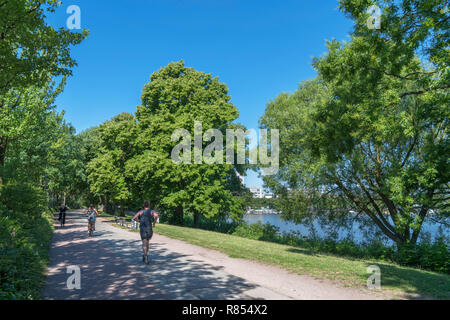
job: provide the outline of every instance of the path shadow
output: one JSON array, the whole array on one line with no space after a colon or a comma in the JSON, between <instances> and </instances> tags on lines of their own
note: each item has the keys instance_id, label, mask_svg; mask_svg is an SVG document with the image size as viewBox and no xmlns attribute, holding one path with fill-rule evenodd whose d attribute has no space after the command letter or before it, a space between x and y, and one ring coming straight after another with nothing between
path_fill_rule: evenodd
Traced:
<instances>
[{"instance_id":1,"label":"path shadow","mask_svg":"<svg viewBox=\"0 0 450 320\"><path fill-rule=\"evenodd\" d=\"M140 240L119 239L120 233L109 230L110 226L99 227L93 238L88 238L83 219L72 215L74 224L72 228L55 233L53 244L50 255L51 261L47 282L42 294L45 299L90 299L94 300L103 299L107 300L112 299L138 300L143 299L195 300L252 299L245 293L258 287L243 279L224 272L222 267L214 266L195 259L194 256L167 251L162 244L151 243L150 265L143 264L142 259L141 244ZM81 290L69 290L66 283L71 274L66 273L67 267L72 265L79 266L81 271Z\"/></svg>"}]
</instances>

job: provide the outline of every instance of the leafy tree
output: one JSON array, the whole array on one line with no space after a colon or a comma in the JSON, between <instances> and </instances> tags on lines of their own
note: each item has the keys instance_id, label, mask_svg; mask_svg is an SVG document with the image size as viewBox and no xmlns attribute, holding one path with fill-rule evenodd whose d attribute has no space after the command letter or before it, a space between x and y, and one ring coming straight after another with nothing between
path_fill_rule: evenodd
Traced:
<instances>
[{"instance_id":1,"label":"leafy tree","mask_svg":"<svg viewBox=\"0 0 450 320\"><path fill-rule=\"evenodd\" d=\"M265 179L270 187L277 188L287 201L283 211L290 219L300 220L308 216L308 212L337 212L328 210L336 207L346 212L352 209L368 216L375 225L400 246L417 242L423 223L429 214L440 216L447 214L450 166L448 161L449 147L448 132L449 106L449 67L448 36L449 24L447 8L449 1L383 1L381 30L370 30L367 25L369 1L342 0L339 7L355 21L355 28L349 43L328 42L328 54L313 61L320 76L317 80L301 84L299 90L291 95L283 94L269 104L261 122L262 127L281 128L281 170L277 176Z\"/></svg>"},{"instance_id":2,"label":"leafy tree","mask_svg":"<svg viewBox=\"0 0 450 320\"><path fill-rule=\"evenodd\" d=\"M71 74L71 68L77 64L70 56L70 46L78 44L87 36L88 32L74 33L64 29L56 30L45 22L45 14L53 12L61 2L56 0L5 0L0 3L0 96L14 88L25 88L31 85L37 87L44 87L53 77L62 75L66 76Z\"/></svg>"},{"instance_id":3,"label":"leafy tree","mask_svg":"<svg viewBox=\"0 0 450 320\"><path fill-rule=\"evenodd\" d=\"M77 135L77 139L79 147L78 151L81 157L84 166L82 172L78 177L80 178L75 184L80 192L80 202L86 204L97 204L103 202L100 196L95 194L91 191L87 168L87 164L99 155L101 150L102 142L101 135L99 127L94 127L84 131Z\"/></svg>"},{"instance_id":4,"label":"leafy tree","mask_svg":"<svg viewBox=\"0 0 450 320\"><path fill-rule=\"evenodd\" d=\"M232 179L237 179L234 166L227 164L175 164L171 158L171 151L177 143L171 140L173 132L178 129L185 129L191 134L193 146L195 121L202 121L203 131L214 128L220 130L225 137L225 131L238 116L238 111L232 103L226 85L210 75L184 66L183 60L169 65L152 74L150 82L145 85L142 96L142 105L138 107L136 114L138 134L136 148L136 154L126 165L127 176L133 180L134 193L149 199L169 212L173 212L173 221L182 222L184 209L194 214L194 225L198 225L200 215L210 218L227 213L237 218L242 212L242 206L238 198L234 196L230 187L234 184ZM202 146L207 144L204 140Z\"/></svg>"},{"instance_id":5,"label":"leafy tree","mask_svg":"<svg viewBox=\"0 0 450 320\"><path fill-rule=\"evenodd\" d=\"M74 200L84 195L87 185L86 180L87 180L84 160L81 151L81 145L79 137L75 135L75 129L69 125L63 124L60 128L57 141L53 143L49 151L48 162L45 173L45 187L51 193L52 199L58 202L51 205L59 204L62 202L66 204L77 205ZM70 200L69 204L66 200Z\"/></svg>"},{"instance_id":6,"label":"leafy tree","mask_svg":"<svg viewBox=\"0 0 450 320\"><path fill-rule=\"evenodd\" d=\"M122 113L100 126L98 130L99 137L94 135L94 139L99 139L99 151L91 150L92 155L88 157L93 157L87 165L88 178L91 192L97 196L102 197L108 211L110 211L110 202L117 203L123 208L133 198L129 189L129 184L124 174L126 161L133 156L133 145L136 139L134 132L135 124L135 120L133 115L126 113Z\"/></svg>"},{"instance_id":7,"label":"leafy tree","mask_svg":"<svg viewBox=\"0 0 450 320\"><path fill-rule=\"evenodd\" d=\"M45 168L49 149L52 143L56 141L56 136L61 125L62 119L62 115L56 114L54 102L57 95L62 91L65 81L57 85L53 82L48 84L43 88L32 87L22 90L11 90L0 97L0 137L0 183L3 176L4 167L7 156L12 160L8 162L10 171L15 167L25 169L21 171L24 172L36 182L38 182L41 174ZM16 174L20 174L20 171L15 170Z\"/></svg>"}]
</instances>

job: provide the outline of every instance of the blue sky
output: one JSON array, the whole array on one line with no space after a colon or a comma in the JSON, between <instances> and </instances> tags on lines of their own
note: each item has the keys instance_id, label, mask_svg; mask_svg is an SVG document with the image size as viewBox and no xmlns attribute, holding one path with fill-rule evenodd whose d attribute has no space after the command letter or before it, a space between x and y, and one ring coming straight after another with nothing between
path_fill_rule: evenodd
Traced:
<instances>
[{"instance_id":1,"label":"blue sky","mask_svg":"<svg viewBox=\"0 0 450 320\"><path fill-rule=\"evenodd\" d=\"M187 66L212 74L228 85L230 95L240 114L239 122L250 128L258 128L258 120L263 113L267 102L283 92L294 92L300 81L313 78L316 74L311 65L312 58L326 52L325 40L347 40L353 23L337 10L337 0L282 0L278 1L228 0L75 0L66 2L53 14L49 15L49 23L55 26L65 26L68 16L66 9L71 5L78 5L81 10L81 27L90 30L90 35L83 43L72 50L72 56L79 62L64 91L56 102L60 110L65 110L67 121L73 124L78 132L101 123L122 112L134 112L140 101L141 91L151 74L171 62L183 59ZM261 182L254 173L249 173L246 184L260 186Z\"/></svg>"}]
</instances>

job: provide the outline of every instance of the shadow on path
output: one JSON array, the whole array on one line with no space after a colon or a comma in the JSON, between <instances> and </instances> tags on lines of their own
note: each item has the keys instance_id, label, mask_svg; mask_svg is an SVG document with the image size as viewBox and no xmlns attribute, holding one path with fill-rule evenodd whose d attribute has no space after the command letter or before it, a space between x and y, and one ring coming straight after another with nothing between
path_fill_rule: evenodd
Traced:
<instances>
[{"instance_id":1,"label":"shadow on path","mask_svg":"<svg viewBox=\"0 0 450 320\"><path fill-rule=\"evenodd\" d=\"M103 223L97 223L97 229L93 237L87 237L87 219L79 212L70 212L67 216L65 228L60 228L57 220L50 256L50 264L48 272L47 281L42 294L44 299L129 299L133 300L144 299L204 299L208 300L219 299L250 299L245 292L258 287L243 279L223 272L222 267L218 267L196 260L191 256L168 251L162 244L151 243L150 265L144 265L142 261L141 244L138 233L130 233L124 238L123 231ZM81 271L81 290L69 290L66 283L71 274L66 273L69 266L78 266Z\"/></svg>"}]
</instances>

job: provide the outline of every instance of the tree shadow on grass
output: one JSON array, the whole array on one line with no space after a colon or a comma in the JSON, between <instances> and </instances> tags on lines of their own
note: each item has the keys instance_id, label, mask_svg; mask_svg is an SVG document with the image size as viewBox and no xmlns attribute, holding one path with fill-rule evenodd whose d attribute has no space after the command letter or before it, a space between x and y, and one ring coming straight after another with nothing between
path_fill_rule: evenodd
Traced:
<instances>
[{"instance_id":1,"label":"tree shadow on grass","mask_svg":"<svg viewBox=\"0 0 450 320\"><path fill-rule=\"evenodd\" d=\"M371 262L367 262L367 268L371 265L376 265L380 267L381 275L381 287L386 289L395 291L400 290L399 297L409 299L450 299L450 275L442 273L420 270L408 267L403 267L399 265L385 263L378 261ZM289 248L285 250L294 253L310 255L322 255L336 257L356 261L362 261L362 260L350 257L323 253L316 253L308 249L294 248ZM365 285L370 274L365 274L361 276L361 284ZM339 270L339 265L336 265L336 270Z\"/></svg>"},{"instance_id":2,"label":"tree shadow on grass","mask_svg":"<svg viewBox=\"0 0 450 320\"><path fill-rule=\"evenodd\" d=\"M381 286L385 288L400 288L403 292L402 297L409 299L450 299L450 275L435 272L419 270L395 265L377 262L372 263L380 267L381 275Z\"/></svg>"}]
</instances>

